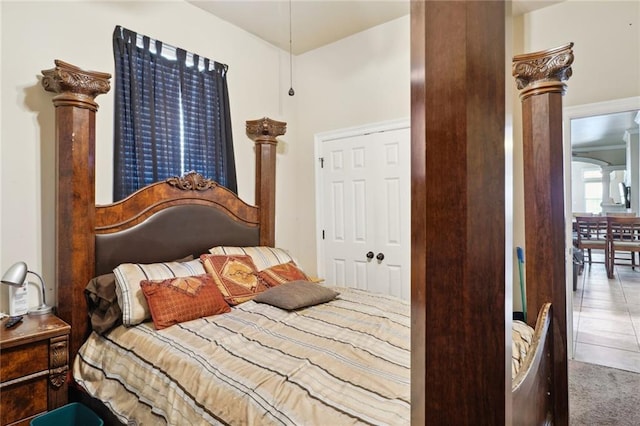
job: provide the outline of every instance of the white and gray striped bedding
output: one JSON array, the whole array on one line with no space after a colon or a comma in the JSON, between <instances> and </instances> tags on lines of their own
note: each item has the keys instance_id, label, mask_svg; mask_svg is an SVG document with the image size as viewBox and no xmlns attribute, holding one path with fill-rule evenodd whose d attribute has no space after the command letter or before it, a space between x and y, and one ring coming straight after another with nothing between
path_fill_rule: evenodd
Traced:
<instances>
[{"instance_id":1,"label":"white and gray striped bedding","mask_svg":"<svg viewBox=\"0 0 640 426\"><path fill-rule=\"evenodd\" d=\"M410 305L402 300L349 288L333 287L342 294L333 301L294 312L288 312L271 306L250 301L233 308L231 313L186 322L157 332L150 321L131 328L119 327L103 336L93 333L81 349L74 363L73 373L76 381L93 396L101 400L125 423L152 425L165 423L173 425L224 424L235 425L340 425L351 424L406 425L410 424Z\"/></svg>"}]
</instances>

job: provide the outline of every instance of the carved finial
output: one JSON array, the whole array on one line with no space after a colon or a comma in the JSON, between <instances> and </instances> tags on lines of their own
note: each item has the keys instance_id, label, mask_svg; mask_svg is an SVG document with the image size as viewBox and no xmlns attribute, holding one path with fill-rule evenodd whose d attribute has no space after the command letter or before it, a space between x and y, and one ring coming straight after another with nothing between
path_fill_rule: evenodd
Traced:
<instances>
[{"instance_id":1,"label":"carved finial","mask_svg":"<svg viewBox=\"0 0 640 426\"><path fill-rule=\"evenodd\" d=\"M568 80L572 73L571 65L574 59L572 48L574 43L569 43L563 46L539 52L514 56L512 67L512 73L516 80L518 89L522 90L520 96L523 100L531 95L552 92L558 92L564 95L566 88L564 81Z\"/></svg>"},{"instance_id":2,"label":"carved finial","mask_svg":"<svg viewBox=\"0 0 640 426\"><path fill-rule=\"evenodd\" d=\"M176 176L166 179L166 181L169 185L174 186L182 190L189 190L202 191L219 186L216 182L210 179L205 178L200 174L194 171L190 171L182 176Z\"/></svg>"},{"instance_id":3,"label":"carved finial","mask_svg":"<svg viewBox=\"0 0 640 426\"><path fill-rule=\"evenodd\" d=\"M60 94L53 99L56 106L70 104L81 107L97 110L98 105L94 102L94 98L101 94L107 93L110 89L110 82L111 74L92 71L86 71L60 60L55 60L56 67L48 70L43 70L42 84L45 90Z\"/></svg>"},{"instance_id":4,"label":"carved finial","mask_svg":"<svg viewBox=\"0 0 640 426\"><path fill-rule=\"evenodd\" d=\"M282 122L270 119L270 118L265 117L257 120L250 120L246 121L246 133L252 140L264 142L277 143L276 137L286 133L286 122Z\"/></svg>"}]
</instances>

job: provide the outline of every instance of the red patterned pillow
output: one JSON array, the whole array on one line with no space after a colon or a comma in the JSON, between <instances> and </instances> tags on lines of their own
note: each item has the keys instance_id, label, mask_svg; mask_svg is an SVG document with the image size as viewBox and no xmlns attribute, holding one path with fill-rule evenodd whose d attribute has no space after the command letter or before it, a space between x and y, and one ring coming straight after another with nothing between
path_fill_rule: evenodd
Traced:
<instances>
[{"instance_id":1,"label":"red patterned pillow","mask_svg":"<svg viewBox=\"0 0 640 426\"><path fill-rule=\"evenodd\" d=\"M262 281L258 279L256 267L251 257L247 255L219 255L203 254L200 258L207 273L211 274L212 278L228 304L235 305L252 299L254 297L268 288Z\"/></svg>"},{"instance_id":2,"label":"red patterned pillow","mask_svg":"<svg viewBox=\"0 0 640 426\"><path fill-rule=\"evenodd\" d=\"M175 324L203 317L229 312L230 308L209 274L195 276L172 278L161 280L144 280L140 281L140 287L146 299L156 329L162 329Z\"/></svg>"},{"instance_id":3,"label":"red patterned pillow","mask_svg":"<svg viewBox=\"0 0 640 426\"><path fill-rule=\"evenodd\" d=\"M273 287L285 283L293 281L310 281L310 278L300 269L297 266L293 261L292 261L270 267L259 272L258 275L262 281L264 281L269 287Z\"/></svg>"}]
</instances>

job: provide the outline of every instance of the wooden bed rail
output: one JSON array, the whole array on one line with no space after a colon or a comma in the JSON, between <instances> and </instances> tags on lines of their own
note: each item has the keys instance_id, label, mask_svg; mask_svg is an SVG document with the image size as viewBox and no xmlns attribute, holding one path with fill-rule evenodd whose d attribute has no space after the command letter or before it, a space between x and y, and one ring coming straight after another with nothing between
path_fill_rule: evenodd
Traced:
<instances>
[{"instance_id":1,"label":"wooden bed rail","mask_svg":"<svg viewBox=\"0 0 640 426\"><path fill-rule=\"evenodd\" d=\"M52 100L55 106L56 162L57 177L56 198L56 256L57 314L71 326L69 353L72 360L90 331L84 289L90 279L95 276L96 250L95 240L96 228L95 184L95 116L99 105L94 101L98 95L107 93L110 89L111 74L85 70L60 60L55 60L55 68L43 70L42 84L45 90L56 93ZM275 237L275 171L277 136L286 133L286 123L266 118L246 121L247 135L254 140L256 147L256 203L259 207L258 221L260 245L274 246Z\"/></svg>"},{"instance_id":2,"label":"wooden bed rail","mask_svg":"<svg viewBox=\"0 0 640 426\"><path fill-rule=\"evenodd\" d=\"M552 343L551 334L549 328L552 327L550 317L552 308L550 303L545 303L538 314L533 337L527 356L520 370L513 379L512 392L514 409L512 423L514 425L534 425L553 424L553 403L549 396L553 391L551 387L551 365L549 361Z\"/></svg>"},{"instance_id":3,"label":"wooden bed rail","mask_svg":"<svg viewBox=\"0 0 640 426\"><path fill-rule=\"evenodd\" d=\"M572 43L549 50L515 56L513 60L513 70L522 103L524 176L525 210L525 230L527 266L526 285L527 310L534 313L539 311L545 302L552 301L553 350L552 364L554 379L553 400L555 417L554 424L568 424L568 396L566 320L566 264L563 160L562 97L566 89L565 81L572 75L571 65L573 61ZM535 326L535 317L529 317L529 325Z\"/></svg>"}]
</instances>

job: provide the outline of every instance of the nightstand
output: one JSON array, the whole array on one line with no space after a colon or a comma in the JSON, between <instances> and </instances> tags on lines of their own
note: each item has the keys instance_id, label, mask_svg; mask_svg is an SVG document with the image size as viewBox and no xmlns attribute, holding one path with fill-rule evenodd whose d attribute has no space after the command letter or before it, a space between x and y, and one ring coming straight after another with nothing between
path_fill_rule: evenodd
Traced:
<instances>
[{"instance_id":1,"label":"nightstand","mask_svg":"<svg viewBox=\"0 0 640 426\"><path fill-rule=\"evenodd\" d=\"M2 405L0 412L0 425L28 425L30 420L37 415L67 404L68 395L66 379L69 367L68 351L70 326L53 314L25 315L22 321L8 330L4 325L8 319L0 321L0 398Z\"/></svg>"}]
</instances>

